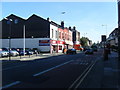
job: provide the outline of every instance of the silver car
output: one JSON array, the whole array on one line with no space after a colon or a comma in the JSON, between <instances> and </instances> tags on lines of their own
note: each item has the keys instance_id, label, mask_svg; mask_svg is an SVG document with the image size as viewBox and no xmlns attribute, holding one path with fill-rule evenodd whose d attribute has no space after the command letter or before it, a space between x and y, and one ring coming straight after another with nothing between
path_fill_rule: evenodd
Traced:
<instances>
[{"instance_id":1,"label":"silver car","mask_svg":"<svg viewBox=\"0 0 120 90\"><path fill-rule=\"evenodd\" d=\"M11 50L10 53L11 56L18 56L19 54L17 51Z\"/></svg>"},{"instance_id":2,"label":"silver car","mask_svg":"<svg viewBox=\"0 0 120 90\"><path fill-rule=\"evenodd\" d=\"M0 57L7 57L8 56L8 52L6 51L0 51Z\"/></svg>"}]
</instances>

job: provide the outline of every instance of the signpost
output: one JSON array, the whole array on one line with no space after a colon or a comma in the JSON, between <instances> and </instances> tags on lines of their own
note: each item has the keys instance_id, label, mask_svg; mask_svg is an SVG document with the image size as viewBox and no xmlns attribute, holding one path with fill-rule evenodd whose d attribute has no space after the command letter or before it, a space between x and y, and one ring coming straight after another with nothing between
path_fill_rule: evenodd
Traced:
<instances>
[{"instance_id":1,"label":"signpost","mask_svg":"<svg viewBox=\"0 0 120 90\"><path fill-rule=\"evenodd\" d=\"M108 58L108 51L106 47L105 48L106 40L106 35L102 35L101 39L102 37L102 41L104 44L104 60L107 60Z\"/></svg>"}]
</instances>

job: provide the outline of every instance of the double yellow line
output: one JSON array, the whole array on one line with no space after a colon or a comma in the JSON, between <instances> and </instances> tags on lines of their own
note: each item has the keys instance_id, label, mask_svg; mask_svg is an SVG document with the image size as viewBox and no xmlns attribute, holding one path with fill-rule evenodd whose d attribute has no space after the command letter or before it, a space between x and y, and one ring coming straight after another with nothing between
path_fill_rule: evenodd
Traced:
<instances>
[{"instance_id":1,"label":"double yellow line","mask_svg":"<svg viewBox=\"0 0 120 90\"><path fill-rule=\"evenodd\" d=\"M68 89L68 90L72 89L77 90L75 89L79 88L80 85L85 78L91 70L95 64L98 60L96 60L90 64L80 76L76 79Z\"/></svg>"}]
</instances>

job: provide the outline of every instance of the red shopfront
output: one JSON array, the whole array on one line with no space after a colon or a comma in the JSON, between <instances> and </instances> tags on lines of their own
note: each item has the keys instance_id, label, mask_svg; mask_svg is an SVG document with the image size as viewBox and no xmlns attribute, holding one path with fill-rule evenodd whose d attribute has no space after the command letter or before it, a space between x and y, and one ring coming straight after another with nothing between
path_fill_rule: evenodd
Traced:
<instances>
[{"instance_id":1,"label":"red shopfront","mask_svg":"<svg viewBox=\"0 0 120 90\"><path fill-rule=\"evenodd\" d=\"M57 52L62 52L63 48L64 48L65 42L63 41L51 40L51 48L52 52L59 53Z\"/></svg>"}]
</instances>

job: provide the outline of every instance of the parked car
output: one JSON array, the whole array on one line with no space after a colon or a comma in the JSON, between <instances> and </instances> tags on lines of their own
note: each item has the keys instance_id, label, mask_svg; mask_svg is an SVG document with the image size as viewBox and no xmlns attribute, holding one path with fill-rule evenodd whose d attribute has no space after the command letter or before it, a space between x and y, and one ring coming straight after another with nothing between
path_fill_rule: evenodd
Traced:
<instances>
[{"instance_id":1,"label":"parked car","mask_svg":"<svg viewBox=\"0 0 120 90\"><path fill-rule=\"evenodd\" d=\"M93 54L93 52L94 54L93 49L89 48L90 49L86 49L85 54Z\"/></svg>"},{"instance_id":2,"label":"parked car","mask_svg":"<svg viewBox=\"0 0 120 90\"><path fill-rule=\"evenodd\" d=\"M85 51L91 47L83 47L83 51Z\"/></svg>"},{"instance_id":3,"label":"parked car","mask_svg":"<svg viewBox=\"0 0 120 90\"><path fill-rule=\"evenodd\" d=\"M80 47L80 51L83 51L85 49L82 47Z\"/></svg>"},{"instance_id":4,"label":"parked car","mask_svg":"<svg viewBox=\"0 0 120 90\"><path fill-rule=\"evenodd\" d=\"M1 47L2 51L8 51L10 49L8 48L2 48Z\"/></svg>"},{"instance_id":5,"label":"parked car","mask_svg":"<svg viewBox=\"0 0 120 90\"><path fill-rule=\"evenodd\" d=\"M26 51L26 55L33 55L34 53L34 52L30 50L26 50L25 53Z\"/></svg>"},{"instance_id":6,"label":"parked car","mask_svg":"<svg viewBox=\"0 0 120 90\"><path fill-rule=\"evenodd\" d=\"M18 56L20 54L18 52L14 50L10 50L10 55L13 56Z\"/></svg>"},{"instance_id":7,"label":"parked car","mask_svg":"<svg viewBox=\"0 0 120 90\"><path fill-rule=\"evenodd\" d=\"M38 54L38 49L36 48L34 48L30 51L33 51L34 54Z\"/></svg>"},{"instance_id":8,"label":"parked car","mask_svg":"<svg viewBox=\"0 0 120 90\"><path fill-rule=\"evenodd\" d=\"M98 51L97 48L94 47L93 49L92 47L93 51L97 52Z\"/></svg>"},{"instance_id":9,"label":"parked car","mask_svg":"<svg viewBox=\"0 0 120 90\"><path fill-rule=\"evenodd\" d=\"M0 57L7 57L8 56L8 52L6 51L0 51Z\"/></svg>"},{"instance_id":10,"label":"parked car","mask_svg":"<svg viewBox=\"0 0 120 90\"><path fill-rule=\"evenodd\" d=\"M93 51L97 52L97 46L92 46L90 47L94 50Z\"/></svg>"},{"instance_id":11,"label":"parked car","mask_svg":"<svg viewBox=\"0 0 120 90\"><path fill-rule=\"evenodd\" d=\"M72 48L74 49L68 49L66 52L66 54L76 54L76 49Z\"/></svg>"},{"instance_id":12,"label":"parked car","mask_svg":"<svg viewBox=\"0 0 120 90\"><path fill-rule=\"evenodd\" d=\"M18 52L20 56L28 54L22 50L18 51Z\"/></svg>"},{"instance_id":13,"label":"parked car","mask_svg":"<svg viewBox=\"0 0 120 90\"><path fill-rule=\"evenodd\" d=\"M8 57L9 55L12 56L18 56L19 54L16 50L12 48L9 50L9 48L2 48L2 50L8 52Z\"/></svg>"}]
</instances>

